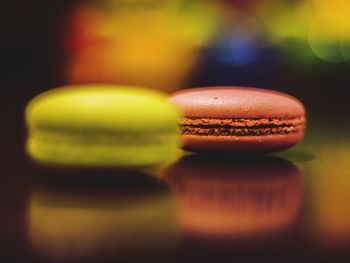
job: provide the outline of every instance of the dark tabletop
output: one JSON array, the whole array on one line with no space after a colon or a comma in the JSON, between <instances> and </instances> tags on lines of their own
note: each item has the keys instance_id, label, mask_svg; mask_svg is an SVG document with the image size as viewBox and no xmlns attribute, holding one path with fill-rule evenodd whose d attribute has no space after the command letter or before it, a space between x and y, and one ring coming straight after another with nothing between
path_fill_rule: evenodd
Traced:
<instances>
[{"instance_id":1,"label":"dark tabletop","mask_svg":"<svg viewBox=\"0 0 350 263\"><path fill-rule=\"evenodd\" d=\"M252 262L269 261L275 262L328 261L337 258L337 262L348 262L350 243L350 142L346 126L336 126L326 122L310 120L305 140L294 148L274 155L247 157L226 155L189 155L183 153L162 166L139 170L109 170L103 169L83 170L49 168L36 166L27 158L24 149L26 135L23 120L23 109L28 97L6 96L1 102L4 107L2 113L1 146L2 171L1 176L0 256L8 261L31 262L97 262L140 261L186 262L191 260Z\"/></svg>"}]
</instances>

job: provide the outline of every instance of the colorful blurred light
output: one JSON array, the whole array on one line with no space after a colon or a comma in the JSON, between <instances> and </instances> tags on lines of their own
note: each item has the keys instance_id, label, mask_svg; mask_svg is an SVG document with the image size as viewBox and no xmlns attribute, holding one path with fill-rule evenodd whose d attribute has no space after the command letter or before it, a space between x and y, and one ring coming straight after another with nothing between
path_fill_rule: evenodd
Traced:
<instances>
[{"instance_id":1,"label":"colorful blurred light","mask_svg":"<svg viewBox=\"0 0 350 263\"><path fill-rule=\"evenodd\" d=\"M306 3L294 1L262 1L257 4L256 9L256 16L259 17L264 25L267 37L271 42L273 44L283 44L283 41L290 39L300 39L305 38L306 33L307 29L308 20L310 16L310 12L309 5Z\"/></svg>"},{"instance_id":2,"label":"colorful blurred light","mask_svg":"<svg viewBox=\"0 0 350 263\"><path fill-rule=\"evenodd\" d=\"M314 23L310 28L308 42L309 40L309 45L314 54L319 58L325 61L333 63L342 62L344 61L344 59L340 49L339 42L339 38L331 32L327 30L327 26Z\"/></svg>"},{"instance_id":3,"label":"colorful blurred light","mask_svg":"<svg viewBox=\"0 0 350 263\"><path fill-rule=\"evenodd\" d=\"M83 83L90 82L117 83L148 86L153 88L170 91L181 85L197 61L199 48L206 44L215 28L216 20L216 13L210 1L192 1L188 4L179 0L172 1L146 4L142 5L136 5L136 1L114 1L105 9L89 4L81 5L76 8L70 19L71 32L67 36L66 40L69 44L67 52L69 59L65 73L68 83Z\"/></svg>"},{"instance_id":4,"label":"colorful blurred light","mask_svg":"<svg viewBox=\"0 0 350 263\"><path fill-rule=\"evenodd\" d=\"M346 61L349 63L350 63L350 41L347 41L343 40L340 44L340 49L344 59Z\"/></svg>"},{"instance_id":5,"label":"colorful blurred light","mask_svg":"<svg viewBox=\"0 0 350 263\"><path fill-rule=\"evenodd\" d=\"M316 14L316 18L328 27L331 31L339 36L345 37L350 41L350 1L346 0L335 0L331 1L325 0L314 0L314 6Z\"/></svg>"},{"instance_id":6,"label":"colorful blurred light","mask_svg":"<svg viewBox=\"0 0 350 263\"><path fill-rule=\"evenodd\" d=\"M262 29L260 27L258 23L253 17L241 12L235 12L229 15L232 16L227 23L229 24L219 32L213 44L213 50L214 58L218 61L225 64L242 65L246 65L252 63L257 57L262 49L263 45Z\"/></svg>"},{"instance_id":7,"label":"colorful blurred light","mask_svg":"<svg viewBox=\"0 0 350 263\"><path fill-rule=\"evenodd\" d=\"M198 62L202 48L207 48L215 60L223 64L241 66L247 65L255 61L266 46L294 54L288 58L312 55L326 62L337 63L349 60L348 49L350 37L350 0L336 0L331 2L323 0L275 1L246 1L236 0L228 1L144 0L104 0L78 4L67 23L65 40L67 62L64 71L66 81L70 83L90 83L94 82L141 85L169 92L183 86ZM302 48L295 44L292 51L288 42L299 43Z\"/></svg>"},{"instance_id":8,"label":"colorful blurred light","mask_svg":"<svg viewBox=\"0 0 350 263\"><path fill-rule=\"evenodd\" d=\"M277 45L283 48L286 44L283 41L292 40L296 40L304 46L307 42L314 56L327 62L336 63L345 61L339 42L347 43L350 38L350 20L346 18L350 17L350 2L342 0L332 2L321 0L303 0L301 1L264 1L257 5L257 13L261 18L264 23L267 35L271 44ZM303 54L303 49L298 51Z\"/></svg>"}]
</instances>

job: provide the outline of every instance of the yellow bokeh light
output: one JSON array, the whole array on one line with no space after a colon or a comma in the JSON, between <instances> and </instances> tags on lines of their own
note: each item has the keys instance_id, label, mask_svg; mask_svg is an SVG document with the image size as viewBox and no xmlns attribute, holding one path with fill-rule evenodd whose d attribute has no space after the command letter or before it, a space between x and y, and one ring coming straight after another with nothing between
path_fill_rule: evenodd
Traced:
<instances>
[{"instance_id":1,"label":"yellow bokeh light","mask_svg":"<svg viewBox=\"0 0 350 263\"><path fill-rule=\"evenodd\" d=\"M314 0L314 4L315 10L317 14L317 18L329 27L332 31L344 37L347 36L349 40L350 38L350 1L346 0L335 0L331 1L325 0Z\"/></svg>"}]
</instances>

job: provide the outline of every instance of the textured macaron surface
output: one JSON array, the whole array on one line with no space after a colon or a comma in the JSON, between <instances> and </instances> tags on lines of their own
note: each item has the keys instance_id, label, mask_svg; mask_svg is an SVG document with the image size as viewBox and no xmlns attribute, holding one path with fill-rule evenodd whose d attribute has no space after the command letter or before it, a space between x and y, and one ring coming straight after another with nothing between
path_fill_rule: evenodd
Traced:
<instances>
[{"instance_id":1,"label":"textured macaron surface","mask_svg":"<svg viewBox=\"0 0 350 263\"><path fill-rule=\"evenodd\" d=\"M182 134L188 134L222 136L258 136L276 134L285 134L295 132L303 131L305 126L305 121L304 117L286 118L257 118L251 119L247 118L243 119L237 119L201 118L191 118L187 117L180 120L180 128Z\"/></svg>"},{"instance_id":2,"label":"textured macaron surface","mask_svg":"<svg viewBox=\"0 0 350 263\"><path fill-rule=\"evenodd\" d=\"M266 89L235 87L212 87L208 88L200 88L184 90L176 93L171 96L171 101L181 109L183 116L190 117L203 117L226 118L278 118L298 117L304 115L304 108L301 102L293 97L283 93Z\"/></svg>"}]
</instances>

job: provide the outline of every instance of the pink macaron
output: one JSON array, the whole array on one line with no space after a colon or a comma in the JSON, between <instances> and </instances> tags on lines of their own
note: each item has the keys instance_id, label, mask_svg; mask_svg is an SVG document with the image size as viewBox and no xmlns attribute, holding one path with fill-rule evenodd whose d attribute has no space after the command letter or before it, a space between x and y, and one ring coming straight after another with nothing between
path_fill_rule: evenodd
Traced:
<instances>
[{"instance_id":1,"label":"pink macaron","mask_svg":"<svg viewBox=\"0 0 350 263\"><path fill-rule=\"evenodd\" d=\"M182 141L183 149L194 152L221 151L246 152L271 152L286 149L296 144L301 141L304 135L305 123L305 110L303 104L298 100L291 96L280 92L264 89L240 87L208 87L184 90L177 92L170 97L170 101L182 111L182 117L180 120L180 131L182 135Z\"/></svg>"}]
</instances>

